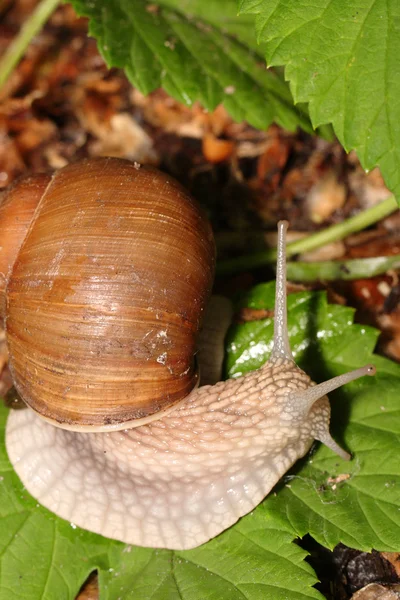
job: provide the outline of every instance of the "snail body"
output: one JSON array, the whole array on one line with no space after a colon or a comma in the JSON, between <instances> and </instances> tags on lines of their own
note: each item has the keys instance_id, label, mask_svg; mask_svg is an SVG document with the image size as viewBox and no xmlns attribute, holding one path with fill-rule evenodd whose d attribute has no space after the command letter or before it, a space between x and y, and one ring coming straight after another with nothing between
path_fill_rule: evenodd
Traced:
<instances>
[{"instance_id":1,"label":"snail body","mask_svg":"<svg viewBox=\"0 0 400 600\"><path fill-rule=\"evenodd\" d=\"M132 544L175 549L193 548L214 537L256 506L294 462L308 451L314 439L320 440L345 459L350 457L334 442L329 433L330 407L326 394L349 381L374 372L374 367L368 366L317 385L294 363L288 340L286 320L285 221L279 224L274 348L269 361L258 370L238 378L197 388L192 355L183 371L190 374L190 383L173 406L164 407L156 414L152 408L146 415L131 408L123 420L102 415L95 423L46 414L40 407L41 390L36 393L39 399L33 410L11 411L7 424L6 443L10 459L28 491L43 504L58 515L94 532ZM20 251L20 256L9 271L5 321L11 355L19 339L13 328L23 319L24 309L19 308L20 315L17 320L13 306L16 282L22 277L27 289L32 267L22 269L19 263L27 252L38 247L42 238L34 230L35 218ZM206 269L198 299L189 301L199 307L201 316L211 284L214 254L208 226L200 219L198 241L189 243L196 248L189 261ZM25 378L15 383L28 405L34 404L23 395L35 381L34 371L25 371ZM104 298L95 294L90 307L100 305L100 320L112 312L108 296L104 312ZM97 330L101 345L117 337L114 323L105 331L101 327ZM201 318L193 317L188 345L191 353ZM95 182L92 166L102 169L107 163L102 160L84 162ZM64 289L53 310L57 317L68 298ZM78 356L84 371L91 373L92 357ZM162 202L150 223L166 220ZM117 237L137 236L130 226L118 230ZM179 232L173 221L170 245L175 246L174 237L188 228L180 225ZM62 178L64 184L59 191L60 197L71 196L68 182ZM188 308L170 310L173 315L180 313L186 327ZM40 322L41 302L48 301L44 293L35 306ZM80 305L75 296L77 283L73 280L74 307ZM124 182L129 168L123 160L122 168ZM95 251L85 248L84 256L93 258ZM114 160L112 169L118 171L116 186L121 175ZM150 302L148 297L141 308L145 313ZM156 244L161 239L158 232L152 238ZM152 320L148 331L159 324ZM178 263L181 267L185 260L181 254ZM50 204L49 216L57 210ZM46 320L54 316L46 309ZM102 191L98 197L108 203ZM115 218L120 214L114 205ZM168 312L163 308L158 315Z\"/></svg>"}]
</instances>

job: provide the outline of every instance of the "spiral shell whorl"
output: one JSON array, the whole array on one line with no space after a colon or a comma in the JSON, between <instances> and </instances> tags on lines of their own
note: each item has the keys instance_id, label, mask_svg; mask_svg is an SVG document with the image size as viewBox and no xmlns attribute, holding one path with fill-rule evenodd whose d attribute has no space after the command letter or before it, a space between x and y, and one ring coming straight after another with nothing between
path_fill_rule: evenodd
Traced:
<instances>
[{"instance_id":1,"label":"spiral shell whorl","mask_svg":"<svg viewBox=\"0 0 400 600\"><path fill-rule=\"evenodd\" d=\"M29 405L54 424L76 429L118 427L166 409L186 396L195 385L197 377L193 361L197 334L213 280L215 253L211 228L194 201L174 180L154 169L142 167L120 159L91 159L65 168L56 173L45 193L28 234L21 248L8 283L6 326L11 371L18 391Z\"/></svg>"},{"instance_id":2,"label":"spiral shell whorl","mask_svg":"<svg viewBox=\"0 0 400 600\"><path fill-rule=\"evenodd\" d=\"M0 219L1 235L0 258L0 319L4 319L6 310L6 286L19 251L31 224L35 212L45 191L51 180L51 176L44 174L34 174L16 182L8 189L3 191L0 197Z\"/></svg>"}]
</instances>

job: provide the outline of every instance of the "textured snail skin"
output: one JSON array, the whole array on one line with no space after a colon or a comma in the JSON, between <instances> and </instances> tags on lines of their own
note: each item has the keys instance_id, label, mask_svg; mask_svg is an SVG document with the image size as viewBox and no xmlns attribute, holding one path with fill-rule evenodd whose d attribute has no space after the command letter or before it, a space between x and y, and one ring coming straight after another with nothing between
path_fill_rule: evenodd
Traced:
<instances>
[{"instance_id":1,"label":"textured snail skin","mask_svg":"<svg viewBox=\"0 0 400 600\"><path fill-rule=\"evenodd\" d=\"M87 434L65 431L45 423L30 410L12 412L7 428L7 446L10 458L23 482L32 495L52 511L77 525L132 544L180 549L195 547L218 534L256 506L291 465L308 450L312 442L313 415L319 419L321 406L316 407L301 429L295 428L289 419L285 424L279 421L288 390L305 389L310 380L303 372L279 359L274 366L269 365L251 376L203 387L191 394L183 406L162 419L140 427L120 432Z\"/></svg>"},{"instance_id":2,"label":"textured snail skin","mask_svg":"<svg viewBox=\"0 0 400 600\"><path fill-rule=\"evenodd\" d=\"M213 538L255 507L295 461L306 453L315 439L321 440L343 458L350 458L329 435L330 405L325 394L349 381L375 371L370 365L316 386L293 362L288 340L286 318L285 241L286 223L281 222L279 228L274 348L270 359L261 369L238 378L194 390L180 406L167 416L143 426L126 431L86 434L54 428L31 410L11 412L7 425L6 443L10 460L28 491L43 504L58 515L84 528L131 544L174 549L193 548Z\"/></svg>"}]
</instances>

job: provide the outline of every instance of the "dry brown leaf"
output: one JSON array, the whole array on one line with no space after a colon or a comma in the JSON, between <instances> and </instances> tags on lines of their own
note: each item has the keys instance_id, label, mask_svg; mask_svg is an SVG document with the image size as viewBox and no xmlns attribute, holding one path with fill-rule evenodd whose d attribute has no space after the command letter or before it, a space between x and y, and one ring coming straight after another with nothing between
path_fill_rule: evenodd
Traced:
<instances>
[{"instance_id":1,"label":"dry brown leaf","mask_svg":"<svg viewBox=\"0 0 400 600\"><path fill-rule=\"evenodd\" d=\"M338 181L337 175L333 172L330 172L312 186L307 195L305 202L305 207L308 212L309 217L312 222L319 224L327 220L334 212L343 207L346 200L346 190L344 184Z\"/></svg>"},{"instance_id":2,"label":"dry brown leaf","mask_svg":"<svg viewBox=\"0 0 400 600\"><path fill-rule=\"evenodd\" d=\"M202 148L203 154L207 161L213 163L218 163L226 160L231 157L233 153L235 148L235 144L230 140L219 139L212 133L206 133L203 137L202 144Z\"/></svg>"},{"instance_id":3,"label":"dry brown leaf","mask_svg":"<svg viewBox=\"0 0 400 600\"><path fill-rule=\"evenodd\" d=\"M351 600L400 600L400 585L387 586L387 587L376 583L372 583L357 591L351 598Z\"/></svg>"}]
</instances>

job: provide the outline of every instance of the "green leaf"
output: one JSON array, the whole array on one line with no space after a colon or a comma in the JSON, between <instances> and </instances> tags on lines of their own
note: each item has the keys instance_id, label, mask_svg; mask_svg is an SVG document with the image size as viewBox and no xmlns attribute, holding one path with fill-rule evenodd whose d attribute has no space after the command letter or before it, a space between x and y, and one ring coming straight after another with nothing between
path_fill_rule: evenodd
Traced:
<instances>
[{"instance_id":1,"label":"green leaf","mask_svg":"<svg viewBox=\"0 0 400 600\"><path fill-rule=\"evenodd\" d=\"M304 560L306 553L291 540L308 532L322 544L332 547L340 541L361 549L398 550L400 535L400 466L397 456L400 439L400 410L398 404L400 385L400 366L372 353L378 333L370 328L353 324L353 309L328 304L323 293L300 293L288 297L290 338L297 361L318 381L372 361L378 368L378 377L359 380L332 394L333 432L338 441L355 455L349 463L340 460L322 446L297 464L260 506L230 529L200 548L184 552L157 550L128 546L87 532L59 519L37 504L24 490L8 461L4 445L4 427L7 409L0 409L0 600L8 600L12 589L13 598L31 600L60 598L73 600L80 586L92 570L98 569L102 599L179 600L262 600L301 600L323 598L312 586L316 580L311 568ZM228 344L228 368L232 377L265 362L271 348L272 318L233 327ZM255 287L242 302L248 307L271 309L274 305L274 283Z\"/></svg>"},{"instance_id":2,"label":"green leaf","mask_svg":"<svg viewBox=\"0 0 400 600\"><path fill-rule=\"evenodd\" d=\"M327 305L325 294L302 293L288 297L289 333L295 360L318 382L373 361L379 373L373 378L362 378L330 394L333 420L332 431L339 443L353 454L353 460L348 463L341 461L326 448L320 445L314 454L295 468L278 487L279 493L270 495L263 503L272 523L278 523L300 537L309 532L320 544L332 548L339 542L364 550L376 549L398 551L400 536L400 464L398 458L398 449L400 441L400 408L398 400L400 391L400 365L372 354L377 337L376 329L352 324L353 310L345 307ZM232 377L264 363L272 347L271 340L273 328L272 318L238 326L232 334L228 349L228 370ZM274 284L256 286L244 300L242 304L258 309L272 309L274 305Z\"/></svg>"},{"instance_id":3,"label":"green leaf","mask_svg":"<svg viewBox=\"0 0 400 600\"><path fill-rule=\"evenodd\" d=\"M217 1L206 5L198 0L187 0L183 3L176 0L164 0L158 4L137 0L91 0L72 0L73 5L78 14L90 17L89 32L97 39L99 48L108 65L123 68L133 85L146 94L161 86L174 98L189 106L198 100L207 110L212 110L221 102L236 120L245 120L262 130L274 121L293 132L298 126L309 132L313 131L305 107L295 107L289 88L279 75L264 68L263 60L255 50L256 46L252 18L235 16L236 0L224 0L221 7Z\"/></svg>"},{"instance_id":4,"label":"green leaf","mask_svg":"<svg viewBox=\"0 0 400 600\"><path fill-rule=\"evenodd\" d=\"M107 598L117 598L121 596L121 576L127 580L122 597L130 599L150 600L178 599L237 600L269 598L273 600L322 599L321 595L311 587L315 582L315 577L310 566L303 560L306 554L298 545L292 543L292 535L279 526L272 525L268 528L264 512L261 508L257 513L245 518L236 526L210 542L197 549L183 552L131 548L122 573L119 568L119 577L109 578Z\"/></svg>"},{"instance_id":5,"label":"green leaf","mask_svg":"<svg viewBox=\"0 0 400 600\"><path fill-rule=\"evenodd\" d=\"M174 10L190 19L196 18L237 39L246 46L251 49L262 59L265 55L265 49L262 44L259 44L254 33L254 17L249 15L238 15L236 0L221 0L204 2L204 0L159 0L157 4Z\"/></svg>"},{"instance_id":6,"label":"green leaf","mask_svg":"<svg viewBox=\"0 0 400 600\"><path fill-rule=\"evenodd\" d=\"M346 150L355 149L364 168L369 169L378 164L388 186L400 201L400 66L398 58L400 51L400 4L395 0L284 0L241 0L239 4L241 12L256 15L256 28L259 41L265 45L268 65L285 65L285 74L290 83L295 102L309 102L310 115L314 127L331 122L336 134Z\"/></svg>"},{"instance_id":7,"label":"green leaf","mask_svg":"<svg viewBox=\"0 0 400 600\"><path fill-rule=\"evenodd\" d=\"M325 547L332 548L340 541L351 547L367 550L371 549L399 551L400 533L400 471L396 448L400 439L400 409L398 403L399 378L384 375L378 376L374 386L364 392L351 385L348 393L352 398L350 407L347 399L332 395L336 413L344 416L335 423L336 427L345 419L348 423L343 439L344 446L354 452L354 460L344 465L324 448L320 448L299 473L282 488L279 503L273 496L268 499L267 507L273 520L289 521L295 533L301 536L308 532Z\"/></svg>"}]
</instances>

